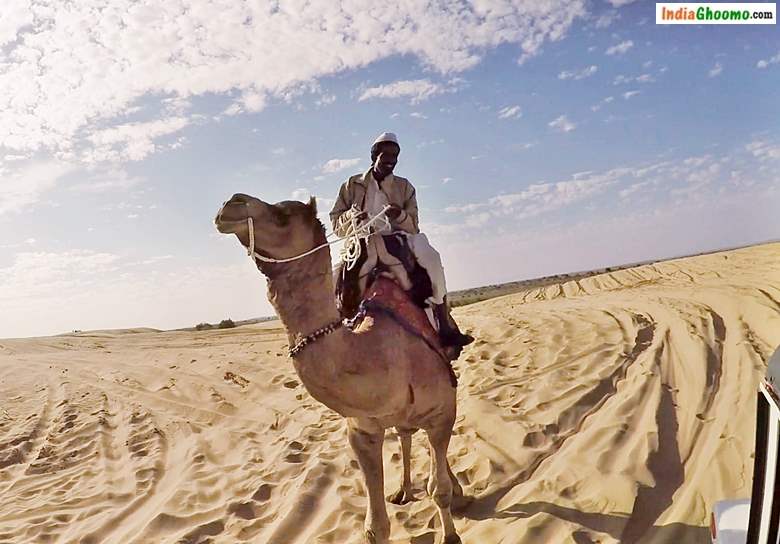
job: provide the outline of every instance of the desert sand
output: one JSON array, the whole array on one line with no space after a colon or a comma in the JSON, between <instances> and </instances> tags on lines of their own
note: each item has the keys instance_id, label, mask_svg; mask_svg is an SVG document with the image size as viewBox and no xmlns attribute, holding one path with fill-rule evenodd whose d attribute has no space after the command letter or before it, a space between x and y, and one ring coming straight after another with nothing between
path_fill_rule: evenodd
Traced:
<instances>
[{"instance_id":1,"label":"desert sand","mask_svg":"<svg viewBox=\"0 0 780 544\"><path fill-rule=\"evenodd\" d=\"M750 495L756 388L770 354L780 342L780 243L642 266L534 289L456 309L456 319L478 339L459 359L458 416L448 457L472 502L455 522L465 544L516 543L708 542L708 507L716 500ZM366 500L362 477L347 443L344 419L312 399L301 386L286 355L286 339L278 321L223 330L158 332L149 330L101 331L34 339L0 340L0 543L44 542L117 543L360 543ZM394 543L433 544L438 533L436 509L423 490L429 463L424 435L414 436L412 471L417 501L404 506L388 505ZM400 484L399 445L389 431L385 445L386 492L390 495ZM258 273L256 295L264 296L265 282Z\"/></svg>"}]
</instances>

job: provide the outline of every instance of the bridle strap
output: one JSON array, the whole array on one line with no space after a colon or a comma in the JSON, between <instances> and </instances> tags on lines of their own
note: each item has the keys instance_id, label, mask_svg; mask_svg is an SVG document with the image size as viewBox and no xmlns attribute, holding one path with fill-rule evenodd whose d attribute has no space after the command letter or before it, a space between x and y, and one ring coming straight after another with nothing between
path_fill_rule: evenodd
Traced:
<instances>
[{"instance_id":1,"label":"bridle strap","mask_svg":"<svg viewBox=\"0 0 780 544\"><path fill-rule=\"evenodd\" d=\"M370 227L376 222L384 219L384 214L391 206L387 205L378 213L358 226L357 221L353 218L347 235L321 244L299 255L282 259L276 259L259 254L255 250L255 238L253 224L253 219L249 214L247 218L249 233L249 243L247 254L251 258L269 263L288 263L308 256L319 250L344 240L348 241L342 249L341 255L350 269L361 255L361 241L369 238L373 233ZM336 234L332 232L328 237Z\"/></svg>"}]
</instances>

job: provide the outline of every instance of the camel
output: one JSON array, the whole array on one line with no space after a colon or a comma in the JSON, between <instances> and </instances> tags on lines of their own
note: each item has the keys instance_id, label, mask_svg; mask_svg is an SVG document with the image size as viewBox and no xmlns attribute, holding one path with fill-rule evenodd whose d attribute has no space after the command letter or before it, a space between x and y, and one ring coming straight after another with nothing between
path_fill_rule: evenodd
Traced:
<instances>
[{"instance_id":1,"label":"camel","mask_svg":"<svg viewBox=\"0 0 780 544\"><path fill-rule=\"evenodd\" d=\"M460 543L451 514L453 499L463 498L462 489L447 460L447 451L456 415L456 391L451 382L447 367L439 356L421 339L408 332L391 317L383 314L369 316L354 330L342 326L334 295L329 245L302 258L283 263L263 261L253 257L260 271L268 278L268 296L287 332L293 366L310 395L347 419L348 438L364 477L368 498L364 527L366 543L385 544L389 542L390 523L385 504L382 447L386 428L395 427L398 433L403 458L403 479L400 490L390 499L399 504L413 499L410 472L411 436L418 429L425 430L430 445L431 471L426 490L437 506L443 532L442 544ZM316 201L312 198L309 202L287 201L271 204L244 194L235 194L220 210L215 219L216 228L222 233L235 235L243 246L250 247L249 217L253 225L255 253L273 259L286 259L306 253L326 241L324 226L317 218Z\"/></svg>"}]
</instances>

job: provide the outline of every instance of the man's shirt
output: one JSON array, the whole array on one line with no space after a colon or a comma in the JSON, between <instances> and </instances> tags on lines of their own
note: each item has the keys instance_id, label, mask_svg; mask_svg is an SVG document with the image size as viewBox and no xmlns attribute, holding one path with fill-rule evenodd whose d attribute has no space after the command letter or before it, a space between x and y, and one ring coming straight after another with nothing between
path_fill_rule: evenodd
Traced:
<instances>
[{"instance_id":1,"label":"man's shirt","mask_svg":"<svg viewBox=\"0 0 780 544\"><path fill-rule=\"evenodd\" d=\"M353 206L372 215L377 212L371 209L376 202L375 197L382 199L382 195L372 194L372 201L368 201L369 182L377 182L373 179L372 168L362 174L353 175L341 186L338 197L330 213L330 217L334 231L338 236L344 236L347 224L340 224L339 219ZM395 220L390 220L392 230L400 230L413 234L419 233L418 220L418 212L415 189L407 179L390 174L381 183L381 192L388 203L397 206L403 210Z\"/></svg>"}]
</instances>

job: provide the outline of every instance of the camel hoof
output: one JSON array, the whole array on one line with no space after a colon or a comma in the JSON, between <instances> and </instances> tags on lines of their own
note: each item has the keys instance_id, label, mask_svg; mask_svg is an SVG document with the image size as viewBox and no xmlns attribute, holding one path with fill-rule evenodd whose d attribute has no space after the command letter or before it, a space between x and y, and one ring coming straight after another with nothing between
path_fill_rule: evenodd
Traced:
<instances>
[{"instance_id":1,"label":"camel hoof","mask_svg":"<svg viewBox=\"0 0 780 544\"><path fill-rule=\"evenodd\" d=\"M365 536L366 544L388 544L389 541L388 538L381 539L377 537L375 532L371 529L365 529Z\"/></svg>"},{"instance_id":2,"label":"camel hoof","mask_svg":"<svg viewBox=\"0 0 780 544\"><path fill-rule=\"evenodd\" d=\"M407 504L416 500L411 493L407 494L403 489L399 489L397 492L387 497L388 501L393 504L400 505Z\"/></svg>"}]
</instances>

